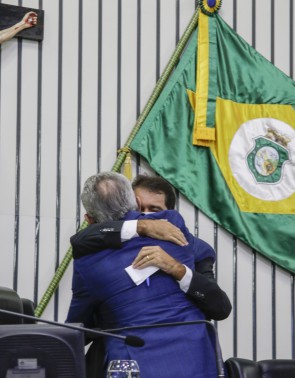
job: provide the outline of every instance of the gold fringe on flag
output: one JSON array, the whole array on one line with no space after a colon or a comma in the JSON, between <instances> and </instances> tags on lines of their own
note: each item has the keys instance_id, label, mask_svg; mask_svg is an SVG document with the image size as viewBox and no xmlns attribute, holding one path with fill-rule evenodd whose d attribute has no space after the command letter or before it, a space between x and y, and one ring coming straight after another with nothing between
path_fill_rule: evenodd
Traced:
<instances>
[{"instance_id":1,"label":"gold fringe on flag","mask_svg":"<svg viewBox=\"0 0 295 378\"><path fill-rule=\"evenodd\" d=\"M126 156L123 167L123 172L124 176L130 180L131 182L132 178L132 168L131 153L131 149L128 147L124 147L118 150L118 154L120 154L122 152L126 153Z\"/></svg>"}]
</instances>

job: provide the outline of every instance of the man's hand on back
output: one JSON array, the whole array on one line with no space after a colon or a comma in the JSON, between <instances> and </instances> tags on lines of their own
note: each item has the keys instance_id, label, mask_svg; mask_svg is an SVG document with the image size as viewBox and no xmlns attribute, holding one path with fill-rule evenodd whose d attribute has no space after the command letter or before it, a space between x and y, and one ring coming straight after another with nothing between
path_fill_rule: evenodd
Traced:
<instances>
[{"instance_id":1,"label":"man's hand on back","mask_svg":"<svg viewBox=\"0 0 295 378\"><path fill-rule=\"evenodd\" d=\"M142 269L151 266L155 266L159 268L166 273L174 277L175 279L180 280L182 279L186 271L186 269L184 265L180 263L167 253L159 246L147 246L142 248L132 264L134 268L138 269Z\"/></svg>"},{"instance_id":2,"label":"man's hand on back","mask_svg":"<svg viewBox=\"0 0 295 378\"><path fill-rule=\"evenodd\" d=\"M165 220L139 220L137 224L137 233L141 236L147 236L155 239L169 241L181 246L187 245L188 243L184 235L180 229L169 222Z\"/></svg>"}]
</instances>

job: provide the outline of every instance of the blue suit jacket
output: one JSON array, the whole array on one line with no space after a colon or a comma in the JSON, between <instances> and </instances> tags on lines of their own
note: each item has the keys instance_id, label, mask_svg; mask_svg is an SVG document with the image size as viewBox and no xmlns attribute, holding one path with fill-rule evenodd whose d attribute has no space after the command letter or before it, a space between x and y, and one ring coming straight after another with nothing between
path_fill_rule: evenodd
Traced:
<instances>
[{"instance_id":1,"label":"blue suit jacket","mask_svg":"<svg viewBox=\"0 0 295 378\"><path fill-rule=\"evenodd\" d=\"M195 260L210 258L214 259L215 255L213 250L203 249L196 255L195 245L197 241L186 229L183 219L178 212L171 210L145 215L135 212L128 213L125 219L139 219L143 218L166 219L180 228L189 242L189 246L181 247L169 242L143 237L136 238L124 243L121 249L108 249L96 254L88 255L74 261L73 286L73 296L67 319L68 322L82 322L87 327L92 327L94 314L99 325L104 329L125 327L137 325L171 322L181 322L205 319L205 315L188 298L180 289L178 283L170 276L159 270L150 277L150 285L143 283L137 287L126 272L125 268L130 265L143 246L158 245L179 261L194 270ZM170 377L168 370L175 372L175 377L186 378L201 368L200 377L215 377L216 373L214 349L205 327L188 326L181 329L161 330L145 330L137 331L137 335L142 336L146 341L146 345L143 349L128 347L120 341L110 338L105 340L105 354L106 362L115 358L136 359L143 369L141 376L146 377L154 376L155 371L162 377ZM183 374L179 366L184 361L187 367ZM156 357L161 355L160 360Z\"/></svg>"}]
</instances>

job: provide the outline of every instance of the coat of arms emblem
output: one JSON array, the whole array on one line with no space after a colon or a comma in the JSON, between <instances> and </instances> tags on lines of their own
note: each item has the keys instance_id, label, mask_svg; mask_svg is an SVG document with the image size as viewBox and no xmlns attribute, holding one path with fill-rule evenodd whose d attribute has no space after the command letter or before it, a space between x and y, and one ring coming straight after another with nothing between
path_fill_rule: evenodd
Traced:
<instances>
[{"instance_id":1,"label":"coat of arms emblem","mask_svg":"<svg viewBox=\"0 0 295 378\"><path fill-rule=\"evenodd\" d=\"M255 139L255 144L254 148L250 151L247 157L247 163L250 170L254 178L257 183L276 183L281 180L284 163L290 160L288 150L279 142L282 140L286 142L286 138L278 134L275 130L269 129L267 136L260 136ZM267 137L268 136L280 136L279 140L275 141Z\"/></svg>"}]
</instances>

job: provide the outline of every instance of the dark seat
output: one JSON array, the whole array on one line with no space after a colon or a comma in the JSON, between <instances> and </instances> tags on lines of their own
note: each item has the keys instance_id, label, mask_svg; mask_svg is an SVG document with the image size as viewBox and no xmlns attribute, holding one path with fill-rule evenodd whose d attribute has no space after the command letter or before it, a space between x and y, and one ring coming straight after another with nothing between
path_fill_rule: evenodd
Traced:
<instances>
[{"instance_id":1,"label":"dark seat","mask_svg":"<svg viewBox=\"0 0 295 378\"><path fill-rule=\"evenodd\" d=\"M224 362L228 373L228 378L295 378L295 360L291 359L273 359L257 361L257 362L251 360L240 358L230 358Z\"/></svg>"},{"instance_id":2,"label":"dark seat","mask_svg":"<svg viewBox=\"0 0 295 378\"><path fill-rule=\"evenodd\" d=\"M27 315L34 316L35 306L34 307L34 302L29 299L25 298L21 298L22 303L23 307L23 314ZM35 322L36 321L29 319L25 319L24 317L23 322L23 324L34 324Z\"/></svg>"},{"instance_id":3,"label":"dark seat","mask_svg":"<svg viewBox=\"0 0 295 378\"><path fill-rule=\"evenodd\" d=\"M0 309L27 315L34 316L34 304L30 299L20 298L18 294L12 289L5 287L0 287ZM8 314L0 313L0 324L17 324L34 323L33 320L24 319Z\"/></svg>"}]
</instances>

